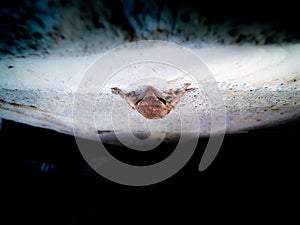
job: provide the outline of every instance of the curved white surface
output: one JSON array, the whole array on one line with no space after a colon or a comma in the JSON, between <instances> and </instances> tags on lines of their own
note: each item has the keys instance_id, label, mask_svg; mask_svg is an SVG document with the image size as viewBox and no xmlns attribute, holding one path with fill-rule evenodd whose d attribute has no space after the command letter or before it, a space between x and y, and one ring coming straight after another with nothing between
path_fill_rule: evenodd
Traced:
<instances>
[{"instance_id":1,"label":"curved white surface","mask_svg":"<svg viewBox=\"0 0 300 225\"><path fill-rule=\"evenodd\" d=\"M190 49L203 60L214 76L222 92L227 112L227 133L241 132L261 126L267 126L299 117L300 107L300 43L280 46L216 46ZM102 54L84 56L70 57L49 56L44 58L32 57L16 59L4 59L0 61L0 117L40 127L46 128L73 135L72 108L74 93L86 71ZM96 116L96 127L92 128L82 124L82 132L79 136L93 139L95 132L99 133L106 142L114 141L115 137L112 132L114 129L120 131L128 129L128 121L124 119L124 112L128 112L131 129L139 134L148 133L144 125L146 119L133 110L121 99L111 94L110 87L118 86L128 92L134 91L138 92L146 83L137 83L133 86L127 87L132 81L130 74L134 73L141 74L141 78L147 78L152 70L158 77L168 80L165 84L159 82L151 84L164 92L168 88L180 88L189 78L166 65L152 63L146 63L120 71L117 78L111 80L105 87L101 96L101 104L104 105ZM193 118L199 118L202 122L198 130L190 130L193 135L207 136L209 132L209 124L205 122L210 113L204 94L199 89L194 93L187 93L172 113L167 116L164 120L174 121L176 113L181 113L191 118L190 122L193 123ZM174 124L164 131L171 137L177 134L180 130L174 122L169 124ZM111 126L110 110L113 103L117 109L113 113L120 121L114 121L114 127ZM81 97L88 99L88 93ZM199 84L191 82L195 87Z\"/></svg>"}]
</instances>

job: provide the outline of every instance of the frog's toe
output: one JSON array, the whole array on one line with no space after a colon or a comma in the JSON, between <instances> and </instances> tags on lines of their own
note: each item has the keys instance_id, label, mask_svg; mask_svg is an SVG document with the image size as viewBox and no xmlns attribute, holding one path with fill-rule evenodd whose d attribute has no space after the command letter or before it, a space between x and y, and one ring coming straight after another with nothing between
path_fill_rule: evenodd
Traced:
<instances>
[{"instance_id":1,"label":"frog's toe","mask_svg":"<svg viewBox=\"0 0 300 225\"><path fill-rule=\"evenodd\" d=\"M118 88L117 87L113 87L112 89L111 87L111 92L114 94L120 94L121 90Z\"/></svg>"},{"instance_id":2,"label":"frog's toe","mask_svg":"<svg viewBox=\"0 0 300 225\"><path fill-rule=\"evenodd\" d=\"M184 90L187 92L190 92L196 90L196 88L189 88Z\"/></svg>"},{"instance_id":3,"label":"frog's toe","mask_svg":"<svg viewBox=\"0 0 300 225\"><path fill-rule=\"evenodd\" d=\"M192 84L190 83L185 83L184 86L184 88L186 88L190 86Z\"/></svg>"}]
</instances>

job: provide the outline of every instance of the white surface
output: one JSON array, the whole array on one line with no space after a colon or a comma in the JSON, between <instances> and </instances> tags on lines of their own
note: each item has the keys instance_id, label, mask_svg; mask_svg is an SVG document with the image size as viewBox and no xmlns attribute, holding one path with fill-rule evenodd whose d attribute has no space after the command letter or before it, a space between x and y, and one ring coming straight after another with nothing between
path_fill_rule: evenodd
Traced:
<instances>
[{"instance_id":1,"label":"white surface","mask_svg":"<svg viewBox=\"0 0 300 225\"><path fill-rule=\"evenodd\" d=\"M212 72L222 91L227 111L227 132L240 132L260 126L264 126L295 118L300 113L300 44L282 46L217 46L191 50L203 60ZM7 119L29 124L35 126L44 127L68 134L73 134L72 123L72 107L74 94L82 78L90 66L94 64L101 54L80 57L52 56L44 58L30 57L22 59L4 59L0 61L0 117ZM129 92L134 91L139 92L146 85L152 85L163 91L167 91L169 88L180 89L183 83L190 81L197 87L195 83L178 70L166 65L154 63L144 63L130 66L120 71L105 87L96 105L97 113L95 118L96 130L103 135L104 140L109 142L114 138L109 132L114 129L127 131L129 122L134 131L142 133L148 133L144 125L147 120L131 108L120 98L111 94L110 87L118 86ZM170 125L165 131L172 136L180 131L175 119L177 112L190 118L190 122L200 118L201 126L198 130L190 130L192 134L207 135L209 131L209 124L206 120L211 112L205 99L205 94L198 89L195 93L188 93L180 102L173 112L163 119ZM151 75L164 79L166 83L160 82L148 84L147 81L138 82L133 85L127 86L134 82L134 78L146 78ZM87 127L82 123L82 131L80 135L92 139L95 128ZM111 123L112 103L114 107L113 114L117 119L112 128ZM81 97L88 99L88 92ZM83 114L82 117L88 116Z\"/></svg>"}]
</instances>

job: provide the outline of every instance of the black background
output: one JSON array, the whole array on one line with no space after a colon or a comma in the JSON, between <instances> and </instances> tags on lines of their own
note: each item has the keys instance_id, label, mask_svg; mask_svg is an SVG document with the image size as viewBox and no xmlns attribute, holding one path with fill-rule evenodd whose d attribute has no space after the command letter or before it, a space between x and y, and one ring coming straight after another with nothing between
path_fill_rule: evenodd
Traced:
<instances>
[{"instance_id":1,"label":"black background","mask_svg":"<svg viewBox=\"0 0 300 225\"><path fill-rule=\"evenodd\" d=\"M257 130L242 134L226 135L221 149L215 160L205 171L201 172L197 169L207 140L201 139L193 157L184 168L171 178L158 184L141 187L124 186L107 180L91 170L84 161L76 145L74 137L41 128L37 128L4 120L0 136L4 177L3 186L9 198L9 204L15 212L26 212L21 220L36 221L43 224L47 222L63 224L91 224L96 221L102 221L102 209L111 210L128 210L128 207L134 211L145 210L153 204L157 207L183 208L190 207L194 208L194 204L204 208L209 207L227 208L227 205L234 205L235 210L239 210L243 207L254 205L256 213L265 211L265 207L281 211L282 207L290 207L290 200L295 201L298 195L299 162L297 160L300 122L296 121L271 128ZM43 162L55 164L56 168L46 173L40 170ZM163 152L175 146L165 145L158 150ZM119 147L107 146L115 152L126 150ZM33 166L28 160L36 162ZM12 219L20 219L18 216ZM246 211L242 213L250 213Z\"/></svg>"}]
</instances>

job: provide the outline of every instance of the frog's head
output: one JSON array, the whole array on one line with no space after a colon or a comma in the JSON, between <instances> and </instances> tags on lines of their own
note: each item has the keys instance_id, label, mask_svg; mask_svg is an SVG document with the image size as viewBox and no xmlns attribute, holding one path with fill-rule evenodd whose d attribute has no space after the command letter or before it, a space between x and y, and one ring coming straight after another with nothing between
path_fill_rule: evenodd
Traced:
<instances>
[{"instance_id":1,"label":"frog's head","mask_svg":"<svg viewBox=\"0 0 300 225\"><path fill-rule=\"evenodd\" d=\"M158 97L155 95L148 95L138 101L137 104L137 111L143 115L145 117L150 119L161 118L165 117L170 111L167 106L166 103L165 99Z\"/></svg>"}]
</instances>

